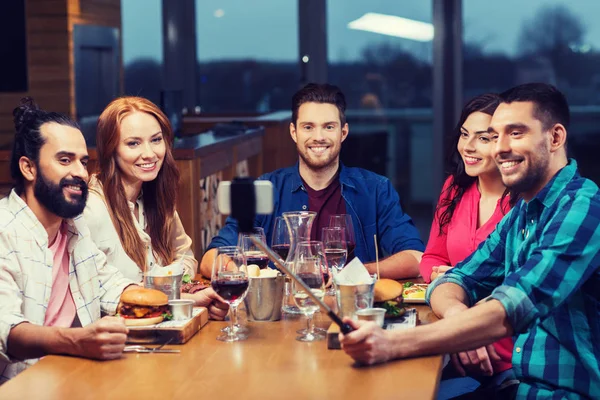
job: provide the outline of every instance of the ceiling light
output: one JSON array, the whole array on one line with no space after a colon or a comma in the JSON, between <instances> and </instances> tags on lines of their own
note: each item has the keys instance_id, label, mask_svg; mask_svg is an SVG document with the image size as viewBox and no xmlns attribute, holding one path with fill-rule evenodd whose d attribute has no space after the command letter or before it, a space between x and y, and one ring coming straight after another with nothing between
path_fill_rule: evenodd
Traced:
<instances>
[{"instance_id":1,"label":"ceiling light","mask_svg":"<svg viewBox=\"0 0 600 400\"><path fill-rule=\"evenodd\" d=\"M349 29L360 30L408 39L424 42L432 41L434 34L434 29L432 24L400 17L396 16L374 13L367 13L356 20L351 22L347 25Z\"/></svg>"}]
</instances>

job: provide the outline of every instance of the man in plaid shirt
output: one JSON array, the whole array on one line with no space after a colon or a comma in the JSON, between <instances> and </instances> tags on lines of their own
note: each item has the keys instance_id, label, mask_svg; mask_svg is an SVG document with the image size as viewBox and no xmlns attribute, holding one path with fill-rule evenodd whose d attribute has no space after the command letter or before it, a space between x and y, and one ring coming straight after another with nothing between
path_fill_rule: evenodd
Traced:
<instances>
[{"instance_id":1,"label":"man in plaid shirt","mask_svg":"<svg viewBox=\"0 0 600 400\"><path fill-rule=\"evenodd\" d=\"M508 398L591 398L600 395L600 195L596 184L580 176L575 161L567 159L566 145L569 110L565 97L552 86L544 84L525 84L501 94L503 101L494 114L489 131L497 137L494 153L504 184L508 187L522 193L523 198L472 255L433 283L428 290L427 299L441 321L409 331L387 332L368 324L354 323L358 330L342 337L343 349L360 362L371 363L425 354L458 353L463 364L489 373L489 344L510 334L514 336L513 368L519 383L497 389L492 393L472 393L473 397Z\"/></svg>"},{"instance_id":2,"label":"man in plaid shirt","mask_svg":"<svg viewBox=\"0 0 600 400\"><path fill-rule=\"evenodd\" d=\"M87 169L88 155L84 138L76 123L63 115L42 111L28 98L14 111L16 132L11 162L11 174L17 184L8 197L0 200L0 384L13 377L43 356L50 354L66 354L98 359L112 359L121 357L128 329L120 318L112 317L101 318L101 313L114 315L122 291L133 283L122 276L116 268L107 265L104 254L98 250L90 238L88 229L79 215L83 211L87 195Z\"/></svg>"}]
</instances>

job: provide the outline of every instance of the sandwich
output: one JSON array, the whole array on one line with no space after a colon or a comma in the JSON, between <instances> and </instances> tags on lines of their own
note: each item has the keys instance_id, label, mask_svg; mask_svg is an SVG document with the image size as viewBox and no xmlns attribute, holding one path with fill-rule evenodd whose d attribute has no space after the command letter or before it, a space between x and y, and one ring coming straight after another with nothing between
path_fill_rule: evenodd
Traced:
<instances>
[{"instance_id":1,"label":"sandwich","mask_svg":"<svg viewBox=\"0 0 600 400\"><path fill-rule=\"evenodd\" d=\"M374 307L383 308L386 310L385 318L391 318L398 317L404 314L405 310L403 306L403 285L395 280L389 279L380 279L376 281L374 289Z\"/></svg>"},{"instance_id":2,"label":"sandwich","mask_svg":"<svg viewBox=\"0 0 600 400\"><path fill-rule=\"evenodd\" d=\"M117 311L118 315L124 318L126 326L140 326L156 324L162 322L165 318L170 319L170 315L168 304L168 296L159 290L143 288L129 289L121 294L121 303L118 307Z\"/></svg>"}]
</instances>

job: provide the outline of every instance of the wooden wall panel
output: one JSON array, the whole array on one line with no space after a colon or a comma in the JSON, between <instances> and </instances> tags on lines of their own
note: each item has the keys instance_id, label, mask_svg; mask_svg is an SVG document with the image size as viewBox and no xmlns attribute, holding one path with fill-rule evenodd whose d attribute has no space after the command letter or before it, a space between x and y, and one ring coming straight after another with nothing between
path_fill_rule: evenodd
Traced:
<instances>
[{"instance_id":1,"label":"wooden wall panel","mask_svg":"<svg viewBox=\"0 0 600 400\"><path fill-rule=\"evenodd\" d=\"M75 116L76 112L75 104L74 63L72 34L74 24L104 25L121 28L121 0L26 0L27 55L29 88L28 92L10 93L0 93L0 148L9 148L14 136L14 129L12 119L12 111L18 104L21 97L32 96L42 108Z\"/></svg>"},{"instance_id":2,"label":"wooden wall panel","mask_svg":"<svg viewBox=\"0 0 600 400\"><path fill-rule=\"evenodd\" d=\"M29 92L7 93L0 93L0 148L9 148L14 136L14 128L12 118L12 110L17 106L20 99L25 96L31 96L43 107L50 108L54 111L66 113L70 113L69 84L70 86L69 69L68 26L66 0L26 0L26 9L27 55L29 88Z\"/></svg>"},{"instance_id":3,"label":"wooden wall panel","mask_svg":"<svg viewBox=\"0 0 600 400\"><path fill-rule=\"evenodd\" d=\"M115 27L119 29L120 35L119 51L121 55L120 59L121 61L120 75L121 86L119 91L123 93L123 77L124 75L122 63L122 45L121 12L121 0L67 0L68 4L68 14L69 22L68 26L69 32L69 48L70 78L71 84L70 88L71 108L71 114L76 116L75 89L75 79L74 58L73 29L74 25L95 25Z\"/></svg>"}]
</instances>

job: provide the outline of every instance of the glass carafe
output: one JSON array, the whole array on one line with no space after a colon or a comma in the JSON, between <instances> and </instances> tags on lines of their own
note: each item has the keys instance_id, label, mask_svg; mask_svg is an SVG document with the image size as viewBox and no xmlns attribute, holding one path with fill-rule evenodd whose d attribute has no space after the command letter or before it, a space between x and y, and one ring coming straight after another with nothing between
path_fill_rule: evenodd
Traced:
<instances>
[{"instance_id":1,"label":"glass carafe","mask_svg":"<svg viewBox=\"0 0 600 400\"><path fill-rule=\"evenodd\" d=\"M295 256L295 252L297 244L302 241L309 241L312 229L312 225L317 213L310 211L297 211L293 212L285 212L282 214L285 220L290 233L290 250L286 259L286 266L292 271ZM294 314L302 314L295 302L293 296L290 277L286 276L284 290L284 296L282 308L285 313Z\"/></svg>"}]
</instances>

